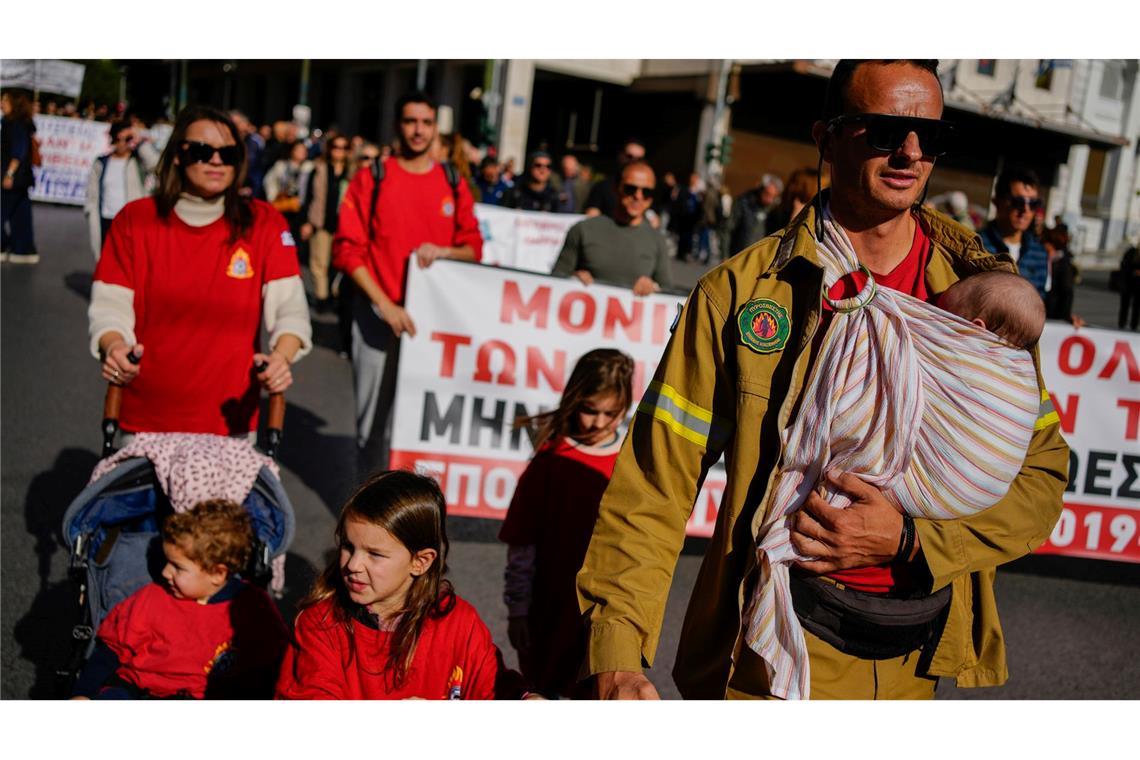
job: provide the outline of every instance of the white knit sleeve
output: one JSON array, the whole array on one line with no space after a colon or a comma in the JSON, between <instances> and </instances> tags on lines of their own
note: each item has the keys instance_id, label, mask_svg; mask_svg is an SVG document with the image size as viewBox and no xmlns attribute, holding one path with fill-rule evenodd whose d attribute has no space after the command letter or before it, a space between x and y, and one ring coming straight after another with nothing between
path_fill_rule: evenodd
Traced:
<instances>
[{"instance_id":1,"label":"white knit sleeve","mask_svg":"<svg viewBox=\"0 0 1140 760\"><path fill-rule=\"evenodd\" d=\"M119 332L129 346L133 346L137 341L135 334L134 291L130 288L94 280L92 287L91 300L88 312L89 323L90 353L97 359L101 359L99 352L99 339L108 332Z\"/></svg>"},{"instance_id":2,"label":"white knit sleeve","mask_svg":"<svg viewBox=\"0 0 1140 760\"><path fill-rule=\"evenodd\" d=\"M263 317L265 328L269 336L269 350L272 351L280 337L285 334L295 335L301 342L301 347L293 359L294 364L312 350L312 328L302 280L299 274L270 281L263 286Z\"/></svg>"}]
</instances>

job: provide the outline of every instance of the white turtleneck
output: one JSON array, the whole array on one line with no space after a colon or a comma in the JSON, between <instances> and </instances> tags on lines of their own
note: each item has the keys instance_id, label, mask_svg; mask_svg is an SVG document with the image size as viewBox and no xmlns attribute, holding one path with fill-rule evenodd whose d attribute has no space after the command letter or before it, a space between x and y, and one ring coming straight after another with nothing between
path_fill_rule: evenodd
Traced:
<instances>
[{"instance_id":1,"label":"white turtleneck","mask_svg":"<svg viewBox=\"0 0 1140 760\"><path fill-rule=\"evenodd\" d=\"M223 216L225 209L225 195L219 195L212 199L206 199L183 192L179 197L174 206L174 211L182 221L193 227L204 227L218 220Z\"/></svg>"}]
</instances>

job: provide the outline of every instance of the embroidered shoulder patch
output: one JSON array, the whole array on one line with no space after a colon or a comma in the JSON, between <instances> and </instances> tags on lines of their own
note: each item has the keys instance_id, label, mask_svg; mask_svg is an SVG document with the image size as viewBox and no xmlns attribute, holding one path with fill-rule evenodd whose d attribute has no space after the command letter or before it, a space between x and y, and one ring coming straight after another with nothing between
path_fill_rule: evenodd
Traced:
<instances>
[{"instance_id":1,"label":"embroidered shoulder patch","mask_svg":"<svg viewBox=\"0 0 1140 760\"><path fill-rule=\"evenodd\" d=\"M463 672L461 667L457 665L453 669L447 685L447 700L457 700L462 698Z\"/></svg>"},{"instance_id":2,"label":"embroidered shoulder patch","mask_svg":"<svg viewBox=\"0 0 1140 760\"><path fill-rule=\"evenodd\" d=\"M787 309L771 299L762 298L748 302L741 310L738 319L738 325L742 343L758 353L770 353L782 350L785 346L790 333L790 321Z\"/></svg>"},{"instance_id":3,"label":"embroidered shoulder patch","mask_svg":"<svg viewBox=\"0 0 1140 760\"><path fill-rule=\"evenodd\" d=\"M247 279L252 278L254 274L252 265L249 254L242 247L238 247L232 255L226 270L226 275L232 278L239 279Z\"/></svg>"},{"instance_id":4,"label":"embroidered shoulder patch","mask_svg":"<svg viewBox=\"0 0 1140 760\"><path fill-rule=\"evenodd\" d=\"M288 247L296 247L295 239L293 237L290 231L282 231L280 235L281 245Z\"/></svg>"}]
</instances>

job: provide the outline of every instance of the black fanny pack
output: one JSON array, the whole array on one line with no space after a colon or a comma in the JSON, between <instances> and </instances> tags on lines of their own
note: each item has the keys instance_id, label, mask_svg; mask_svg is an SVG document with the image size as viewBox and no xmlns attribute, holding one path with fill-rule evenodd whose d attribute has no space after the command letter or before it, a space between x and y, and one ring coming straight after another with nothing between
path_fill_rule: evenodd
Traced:
<instances>
[{"instance_id":1,"label":"black fanny pack","mask_svg":"<svg viewBox=\"0 0 1140 760\"><path fill-rule=\"evenodd\" d=\"M890 659L904 655L930 643L941 629L949 608L951 589L949 585L930 595L907 597L897 597L866 593L843 588L816 577L809 577L792 570L790 574L790 588L795 612L804 628L842 652L863 659Z\"/></svg>"}]
</instances>

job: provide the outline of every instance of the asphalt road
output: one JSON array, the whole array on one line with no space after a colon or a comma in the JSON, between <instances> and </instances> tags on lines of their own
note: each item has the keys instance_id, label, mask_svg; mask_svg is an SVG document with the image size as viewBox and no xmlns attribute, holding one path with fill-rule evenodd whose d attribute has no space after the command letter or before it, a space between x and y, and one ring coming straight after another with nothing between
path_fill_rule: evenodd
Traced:
<instances>
[{"instance_id":1,"label":"asphalt road","mask_svg":"<svg viewBox=\"0 0 1140 760\"><path fill-rule=\"evenodd\" d=\"M53 670L67 652L75 594L66 576L67 553L58 536L63 511L85 483L97 459L103 387L96 363L86 351L86 313L93 265L79 209L36 204L36 239L43 258L38 266L3 265L0 269L0 566L0 697L11 699L53 697ZM1009 649L1010 681L1004 688L960 691L943 681L938 698L1140 698L1140 566L1031 556L999 571L997 593ZM298 531L288 559L287 592L281 608L287 619L331 547L334 516L354 481L350 367L337 353L337 334L332 317L314 317L317 349L297 367L295 385L290 392L281 460L284 484L297 513ZM495 540L496 522L452 518L450 569L459 592L477 607L512 665L501 593L505 548ZM690 541L678 563L655 667L649 673L664 697L678 697L670 673L686 601L699 566L702 541ZM1076 299L1076 310L1093 324L1114 327L1116 298L1103 287L1108 275L1088 273ZM700 269L684 264L677 279L691 284Z\"/></svg>"}]
</instances>

